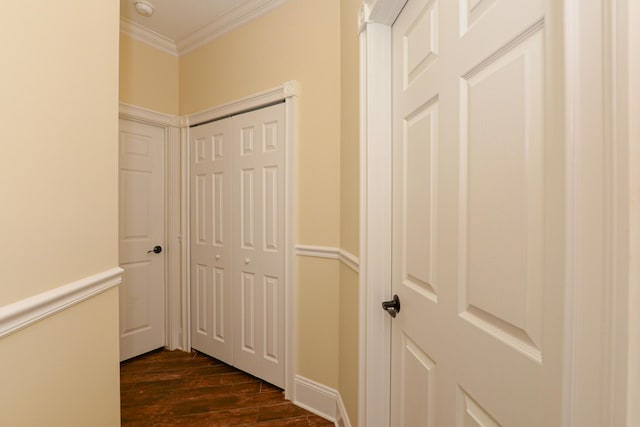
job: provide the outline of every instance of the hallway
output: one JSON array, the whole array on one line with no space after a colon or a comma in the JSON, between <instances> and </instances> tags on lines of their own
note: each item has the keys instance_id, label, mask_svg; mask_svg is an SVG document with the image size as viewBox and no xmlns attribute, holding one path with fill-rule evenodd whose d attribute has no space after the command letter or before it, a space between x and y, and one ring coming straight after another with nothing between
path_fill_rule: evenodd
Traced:
<instances>
[{"instance_id":1,"label":"hallway","mask_svg":"<svg viewBox=\"0 0 640 427\"><path fill-rule=\"evenodd\" d=\"M285 400L281 390L261 380L198 352L185 353L180 351L157 350L121 363L121 412L122 426L259 426L264 427L287 426L333 426L333 423L300 408Z\"/></svg>"}]
</instances>

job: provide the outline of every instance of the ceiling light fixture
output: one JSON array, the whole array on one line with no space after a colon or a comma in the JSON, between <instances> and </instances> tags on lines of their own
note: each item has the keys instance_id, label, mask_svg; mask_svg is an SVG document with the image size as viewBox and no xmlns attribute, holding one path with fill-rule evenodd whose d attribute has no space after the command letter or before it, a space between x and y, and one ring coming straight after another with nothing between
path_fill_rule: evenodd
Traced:
<instances>
[{"instance_id":1,"label":"ceiling light fixture","mask_svg":"<svg viewBox=\"0 0 640 427\"><path fill-rule=\"evenodd\" d=\"M138 13L143 16L148 17L152 16L154 12L154 7L150 2L144 1L136 1L134 4L135 8L137 12Z\"/></svg>"}]
</instances>

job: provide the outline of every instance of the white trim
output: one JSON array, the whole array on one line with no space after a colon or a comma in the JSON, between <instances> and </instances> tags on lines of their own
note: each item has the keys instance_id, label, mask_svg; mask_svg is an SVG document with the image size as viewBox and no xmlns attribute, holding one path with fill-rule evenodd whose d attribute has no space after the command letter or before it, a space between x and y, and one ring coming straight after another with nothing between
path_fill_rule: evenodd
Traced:
<instances>
[{"instance_id":1,"label":"white trim","mask_svg":"<svg viewBox=\"0 0 640 427\"><path fill-rule=\"evenodd\" d=\"M296 255L301 256L315 257L320 258L335 259L335 260L339 259L338 248L332 247L319 246L305 245L295 245L295 251Z\"/></svg>"},{"instance_id":2,"label":"white trim","mask_svg":"<svg viewBox=\"0 0 640 427\"><path fill-rule=\"evenodd\" d=\"M254 1L245 2L217 19L206 26L183 38L176 41L176 49L179 55L183 55L192 51L210 42L250 21L259 17L284 4L288 0L252 0Z\"/></svg>"},{"instance_id":3,"label":"white trim","mask_svg":"<svg viewBox=\"0 0 640 427\"><path fill-rule=\"evenodd\" d=\"M387 26L391 26L401 11L407 1L408 0L365 0L368 11L368 16L366 16L366 20L371 23L378 23Z\"/></svg>"},{"instance_id":4,"label":"white trim","mask_svg":"<svg viewBox=\"0 0 640 427\"><path fill-rule=\"evenodd\" d=\"M338 251L338 256L340 261L348 267L352 269L354 272L359 273L359 258L344 249L340 248Z\"/></svg>"},{"instance_id":5,"label":"white trim","mask_svg":"<svg viewBox=\"0 0 640 427\"><path fill-rule=\"evenodd\" d=\"M384 315L378 304L391 296L391 161L392 157L391 130L391 26L367 22L360 35L360 151L360 274L359 317L360 352L359 427L388 426L390 417L390 398L391 324L389 316ZM378 0L376 6L381 7L383 0Z\"/></svg>"},{"instance_id":6,"label":"white trim","mask_svg":"<svg viewBox=\"0 0 640 427\"><path fill-rule=\"evenodd\" d=\"M160 34L149 29L126 18L120 17L120 32L134 39L144 43L157 49L174 56L178 56L178 52L174 41Z\"/></svg>"},{"instance_id":7,"label":"white trim","mask_svg":"<svg viewBox=\"0 0 640 427\"><path fill-rule=\"evenodd\" d=\"M281 96L285 97L285 116L286 124L285 147L285 211L286 215L284 244L285 256L285 341L285 399L292 399L295 387L294 383L297 364L297 322L296 309L297 305L296 272L294 254L294 247L296 239L296 223L295 200L297 176L296 171L296 149L298 141L297 92L297 82L291 81L283 83Z\"/></svg>"},{"instance_id":8,"label":"white trim","mask_svg":"<svg viewBox=\"0 0 640 427\"><path fill-rule=\"evenodd\" d=\"M338 427L351 427L352 425L348 416L348 414L340 393L338 391L337 398L337 404L335 425Z\"/></svg>"},{"instance_id":9,"label":"white trim","mask_svg":"<svg viewBox=\"0 0 640 427\"><path fill-rule=\"evenodd\" d=\"M336 419L337 411L338 391L297 374L295 380L295 398L293 403L315 414L331 421L335 423Z\"/></svg>"},{"instance_id":10,"label":"white trim","mask_svg":"<svg viewBox=\"0 0 640 427\"><path fill-rule=\"evenodd\" d=\"M117 286L121 283L123 270L119 266L56 288L4 306L0 308L0 338L5 337L35 323Z\"/></svg>"},{"instance_id":11,"label":"white trim","mask_svg":"<svg viewBox=\"0 0 640 427\"><path fill-rule=\"evenodd\" d=\"M190 205L190 168L189 131L186 118L183 118L183 125L181 129L181 177L182 181L181 206L181 221L182 232L180 240L181 247L182 285L182 302L181 306L182 312L183 337L184 351L190 352L192 350L191 343L191 288L190 261L191 257L190 248L190 220L191 216Z\"/></svg>"},{"instance_id":12,"label":"white trim","mask_svg":"<svg viewBox=\"0 0 640 427\"><path fill-rule=\"evenodd\" d=\"M296 96L298 92L298 85L296 81L288 81L279 86L247 97L184 116L187 125L191 126L226 117L246 111L258 108ZM289 107L294 112L295 108Z\"/></svg>"},{"instance_id":13,"label":"white trim","mask_svg":"<svg viewBox=\"0 0 640 427\"><path fill-rule=\"evenodd\" d=\"M628 53L627 76L628 82L627 93L632 94L627 101L627 122L629 151L626 163L629 170L629 180L628 199L636 202L628 206L629 228L625 234L629 237L628 254L629 259L628 274L628 301L621 301L621 305L627 312L629 316L626 320L627 330L623 336L627 338L627 355L628 359L625 364L626 372L626 411L625 418L628 426L640 426L640 408L637 398L640 394L640 309L640 245L640 206L637 202L640 198L640 165L637 160L640 156L640 121L630 119L640 117L640 99L637 95L640 91L640 44L631 41L640 40L640 2L629 0L625 2L627 6L627 19L626 23L628 34L626 49Z\"/></svg>"},{"instance_id":14,"label":"white trim","mask_svg":"<svg viewBox=\"0 0 640 427\"><path fill-rule=\"evenodd\" d=\"M359 258L347 251L341 248L321 246L305 245L295 245L295 254L299 256L315 257L320 258L339 260L358 274L359 271Z\"/></svg>"},{"instance_id":15,"label":"white trim","mask_svg":"<svg viewBox=\"0 0 640 427\"><path fill-rule=\"evenodd\" d=\"M135 105L124 103L120 103L119 108L119 116L122 118L138 121L142 121L151 124L166 127L180 127L181 121L180 116L167 114Z\"/></svg>"},{"instance_id":16,"label":"white trim","mask_svg":"<svg viewBox=\"0 0 640 427\"><path fill-rule=\"evenodd\" d=\"M352 427L348 415L340 393L336 390L300 375L296 375L295 380L295 397L294 404L317 415L333 422L338 427Z\"/></svg>"},{"instance_id":17,"label":"white trim","mask_svg":"<svg viewBox=\"0 0 640 427\"><path fill-rule=\"evenodd\" d=\"M165 216L166 220L164 232L165 236L166 258L165 283L166 302L165 311L165 346L172 350L179 349L188 351L188 338L184 332L184 311L181 304L183 300L184 288L183 283L185 283L181 274L182 256L182 231L184 226L181 220L182 208L181 186L179 180L181 168L181 135L180 127L182 119L178 116L167 114L130 104L120 103L119 108L119 118L144 123L163 128L165 133Z\"/></svg>"},{"instance_id":18,"label":"white trim","mask_svg":"<svg viewBox=\"0 0 640 427\"><path fill-rule=\"evenodd\" d=\"M174 40L126 18L120 17L120 32L132 38L171 55L176 56L181 56L215 40L225 34L275 9L289 0L252 0L244 2L207 25L180 39Z\"/></svg>"}]
</instances>

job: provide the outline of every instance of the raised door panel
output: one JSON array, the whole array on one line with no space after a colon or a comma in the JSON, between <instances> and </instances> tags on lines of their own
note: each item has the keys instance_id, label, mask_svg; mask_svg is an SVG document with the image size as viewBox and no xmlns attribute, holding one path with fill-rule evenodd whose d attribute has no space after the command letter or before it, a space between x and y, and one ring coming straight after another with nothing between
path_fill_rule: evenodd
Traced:
<instances>
[{"instance_id":1,"label":"raised door panel","mask_svg":"<svg viewBox=\"0 0 640 427\"><path fill-rule=\"evenodd\" d=\"M192 280L191 307L192 347L228 363L233 363L233 331L231 302L232 298L232 268L231 215L232 203L231 186L232 176L231 136L228 119L190 128L191 160L191 276Z\"/></svg>"}]
</instances>

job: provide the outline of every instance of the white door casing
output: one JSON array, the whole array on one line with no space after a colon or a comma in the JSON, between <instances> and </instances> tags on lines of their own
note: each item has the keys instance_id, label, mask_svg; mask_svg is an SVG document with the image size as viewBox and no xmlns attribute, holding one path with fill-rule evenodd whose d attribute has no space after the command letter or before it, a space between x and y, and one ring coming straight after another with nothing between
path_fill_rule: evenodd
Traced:
<instances>
[{"instance_id":1,"label":"white door casing","mask_svg":"<svg viewBox=\"0 0 640 427\"><path fill-rule=\"evenodd\" d=\"M190 179L191 203L191 254L190 263L192 283L191 288L191 343L192 347L227 363L233 364L232 285L232 198L231 193L232 171L232 149L230 120L221 120L192 128L190 131L191 149Z\"/></svg>"},{"instance_id":2,"label":"white door casing","mask_svg":"<svg viewBox=\"0 0 640 427\"><path fill-rule=\"evenodd\" d=\"M545 67L545 72L563 76L544 82L553 91L545 94L544 121L556 123L558 147L545 147L544 161L567 171L565 185L556 189L555 196L566 204L565 217L556 221L567 228L557 258L546 257L544 261L567 273L554 291L565 296L564 370L555 373L563 378L561 402L563 419L556 425L573 426L628 425L625 393L632 399L634 388L625 388L627 367L625 363L627 313L624 298L631 284L625 280L628 266L624 261L629 239L626 217L630 201L626 186L628 177L624 154L629 143L625 135L626 99L626 41L627 21L625 0L545 1L545 9L552 12L544 23L546 59L553 58ZM379 387L389 380L389 337L390 320L380 312L379 300L390 298L391 243L390 238L390 193L377 191L391 182L391 27L406 0L367 0L361 11L361 209L361 357L360 426L389 425L389 388ZM470 3L481 15L486 11L480 1Z\"/></svg>"},{"instance_id":3,"label":"white door casing","mask_svg":"<svg viewBox=\"0 0 640 427\"><path fill-rule=\"evenodd\" d=\"M281 387L285 387L285 249L286 245L285 174L286 147L285 104L279 104L191 128L190 132L191 150L191 289L192 346L200 350Z\"/></svg>"},{"instance_id":4,"label":"white door casing","mask_svg":"<svg viewBox=\"0 0 640 427\"><path fill-rule=\"evenodd\" d=\"M563 217L564 204L553 199L553 189L564 187L564 170L550 167L543 156L557 143L545 129L543 114L545 94L545 12L543 2L526 0L505 2L483 0L463 3L432 0L409 0L393 26L393 240L392 293L400 295L401 311L392 323L391 421L400 426L526 426L557 425L561 419L562 376L553 376L562 367L562 292L549 299L563 278L561 269L553 271L545 257L562 247L564 231L556 219Z\"/></svg>"},{"instance_id":5,"label":"white door casing","mask_svg":"<svg viewBox=\"0 0 640 427\"><path fill-rule=\"evenodd\" d=\"M165 136L164 129L151 125L120 119L119 142L120 163L119 161L119 263L124 270L123 283L120 292L120 359L124 360L165 345L165 251L158 253L151 252L155 246L165 247L165 196L164 173Z\"/></svg>"}]
</instances>

